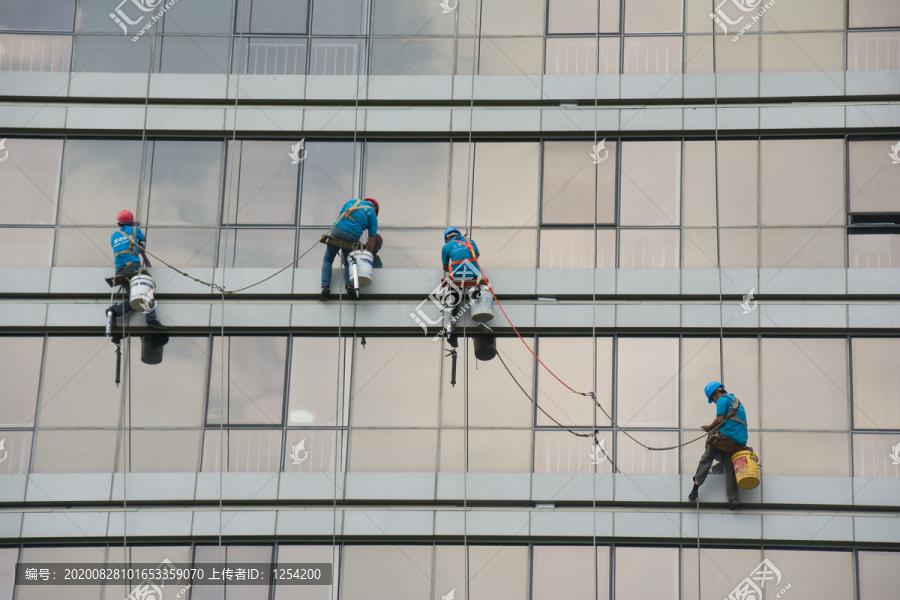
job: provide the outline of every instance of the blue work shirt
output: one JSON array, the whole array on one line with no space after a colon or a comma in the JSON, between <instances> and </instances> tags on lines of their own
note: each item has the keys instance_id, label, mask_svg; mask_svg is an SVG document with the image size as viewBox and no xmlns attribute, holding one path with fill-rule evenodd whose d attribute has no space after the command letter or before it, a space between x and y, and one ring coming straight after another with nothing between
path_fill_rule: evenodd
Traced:
<instances>
[{"instance_id":1,"label":"blue work shirt","mask_svg":"<svg viewBox=\"0 0 900 600\"><path fill-rule=\"evenodd\" d=\"M748 438L748 431L746 426L735 421L726 420L723 425L718 430L734 440L739 444L746 445ZM725 416L731 408L732 401L736 400L733 394L727 394L717 399L716 403L717 415ZM747 423L746 414L742 403L734 416Z\"/></svg>"},{"instance_id":2,"label":"blue work shirt","mask_svg":"<svg viewBox=\"0 0 900 600\"><path fill-rule=\"evenodd\" d=\"M373 205L369 202L361 201L353 212L346 217L339 219L334 226L359 237L364 230L368 230L368 236L375 236L377 233L377 219ZM342 214L355 205L358 201L354 199L345 203L341 209L340 213Z\"/></svg>"},{"instance_id":3,"label":"blue work shirt","mask_svg":"<svg viewBox=\"0 0 900 600\"><path fill-rule=\"evenodd\" d=\"M452 279L467 280L477 279L479 271L472 253L465 243L466 238L459 236L444 244L441 252L442 260L442 264L449 265ZM468 240L477 255L479 252L478 248L474 241ZM468 259L468 263L464 262Z\"/></svg>"},{"instance_id":4,"label":"blue work shirt","mask_svg":"<svg viewBox=\"0 0 900 600\"><path fill-rule=\"evenodd\" d=\"M115 257L115 266L117 269L130 262L140 262L137 248L133 247L126 234L138 242L145 242L145 236L139 227L129 225L121 227L111 235L111 244Z\"/></svg>"}]
</instances>

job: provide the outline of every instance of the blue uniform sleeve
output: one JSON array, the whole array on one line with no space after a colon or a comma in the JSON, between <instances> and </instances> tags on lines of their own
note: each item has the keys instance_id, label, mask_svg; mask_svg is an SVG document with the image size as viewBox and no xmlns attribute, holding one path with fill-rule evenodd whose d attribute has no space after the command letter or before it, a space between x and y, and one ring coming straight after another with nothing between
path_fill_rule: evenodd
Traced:
<instances>
[{"instance_id":1,"label":"blue uniform sleeve","mask_svg":"<svg viewBox=\"0 0 900 600\"><path fill-rule=\"evenodd\" d=\"M374 237L377 233L378 225L377 221L377 217L374 212L374 208L372 208L369 217L368 227L367 227L369 235ZM368 209L366 212L369 213Z\"/></svg>"},{"instance_id":2,"label":"blue uniform sleeve","mask_svg":"<svg viewBox=\"0 0 900 600\"><path fill-rule=\"evenodd\" d=\"M474 240L469 239L471 240L470 241L477 256L480 252L477 245Z\"/></svg>"},{"instance_id":3,"label":"blue uniform sleeve","mask_svg":"<svg viewBox=\"0 0 900 600\"><path fill-rule=\"evenodd\" d=\"M442 264L449 264L450 260L449 253L449 244L445 244L442 248L441 253L441 258Z\"/></svg>"},{"instance_id":4,"label":"blue uniform sleeve","mask_svg":"<svg viewBox=\"0 0 900 600\"><path fill-rule=\"evenodd\" d=\"M145 238L144 234L140 228L139 227L135 227L136 235L135 237L138 242L145 242Z\"/></svg>"},{"instance_id":5,"label":"blue uniform sleeve","mask_svg":"<svg viewBox=\"0 0 900 600\"><path fill-rule=\"evenodd\" d=\"M727 396L722 396L716 401L717 411L717 416L725 416L729 410L730 404L730 400Z\"/></svg>"}]
</instances>

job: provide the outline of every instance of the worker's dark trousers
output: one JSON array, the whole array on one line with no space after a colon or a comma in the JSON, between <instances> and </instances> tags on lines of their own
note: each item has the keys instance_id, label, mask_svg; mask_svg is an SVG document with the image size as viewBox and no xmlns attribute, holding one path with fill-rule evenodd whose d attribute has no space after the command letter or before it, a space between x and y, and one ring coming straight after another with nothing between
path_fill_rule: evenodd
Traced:
<instances>
[{"instance_id":1,"label":"worker's dark trousers","mask_svg":"<svg viewBox=\"0 0 900 600\"><path fill-rule=\"evenodd\" d=\"M119 317L127 314L133 310L129 304L130 296L130 289L129 285L124 285L126 296L124 302L112 306L114 313ZM126 265L119 267L116 271L116 276L129 274L138 272L140 268L140 263L126 263ZM146 321L156 321L158 319L155 309L146 314Z\"/></svg>"},{"instance_id":2,"label":"worker's dark trousers","mask_svg":"<svg viewBox=\"0 0 900 600\"><path fill-rule=\"evenodd\" d=\"M729 502L738 502L738 489L736 477L732 466L731 459L733 453L721 450L711 445L706 445L704 453L699 462L697 470L694 476L694 483L699 486L703 484L715 459L719 458L722 462L725 473L726 485L726 491Z\"/></svg>"}]
</instances>

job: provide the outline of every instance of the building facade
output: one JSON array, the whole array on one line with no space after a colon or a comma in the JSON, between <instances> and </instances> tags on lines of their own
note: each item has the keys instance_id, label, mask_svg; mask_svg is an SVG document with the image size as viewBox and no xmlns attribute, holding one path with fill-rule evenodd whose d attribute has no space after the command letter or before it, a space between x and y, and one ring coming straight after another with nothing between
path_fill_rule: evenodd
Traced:
<instances>
[{"instance_id":1,"label":"building facade","mask_svg":"<svg viewBox=\"0 0 900 600\"><path fill-rule=\"evenodd\" d=\"M170 598L473 600L767 598L895 599L900 588L900 114L900 2L880 0L130 0L2 0L0 21L0 600L157 598L134 581L56 585L15 581L16 564L61 565L308 563L332 566L330 583L315 585L166 584L160 594ZM723 475L710 475L696 504L686 499L703 443L699 427L715 417L702 392L709 380L722 381L747 407L750 442L763 466L760 487L740 492L741 509L727 511ZM458 359L437 333L442 231L450 225L469 232L501 307L494 306L497 358L476 360L481 333L468 315L458 322ZM131 209L147 237L165 337L152 337L141 314L119 319L121 384L116 385L116 348L104 334L116 214ZM347 299L336 260L329 302L319 302L322 236L349 198L378 198L383 267L357 301Z\"/></svg>"}]
</instances>

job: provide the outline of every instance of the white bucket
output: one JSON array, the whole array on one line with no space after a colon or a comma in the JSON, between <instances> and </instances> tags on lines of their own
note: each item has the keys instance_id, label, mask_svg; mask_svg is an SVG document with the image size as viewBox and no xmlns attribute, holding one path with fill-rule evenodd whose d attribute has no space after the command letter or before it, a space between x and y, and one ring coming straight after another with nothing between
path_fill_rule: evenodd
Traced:
<instances>
[{"instance_id":1,"label":"white bucket","mask_svg":"<svg viewBox=\"0 0 900 600\"><path fill-rule=\"evenodd\" d=\"M154 297L155 281L148 275L137 275L130 280L130 298L129 303L132 310L144 312L154 309L156 304Z\"/></svg>"},{"instance_id":2,"label":"white bucket","mask_svg":"<svg viewBox=\"0 0 900 600\"><path fill-rule=\"evenodd\" d=\"M487 285L480 285L473 294L471 318L476 322L486 322L492 320L494 315L492 311L493 301L493 297L490 290Z\"/></svg>"},{"instance_id":3,"label":"white bucket","mask_svg":"<svg viewBox=\"0 0 900 600\"><path fill-rule=\"evenodd\" d=\"M372 282L373 266L373 262L374 258L372 253L366 250L357 250L350 253L350 260L354 262L356 266L356 274L358 278L358 284L360 288L369 286Z\"/></svg>"}]
</instances>

